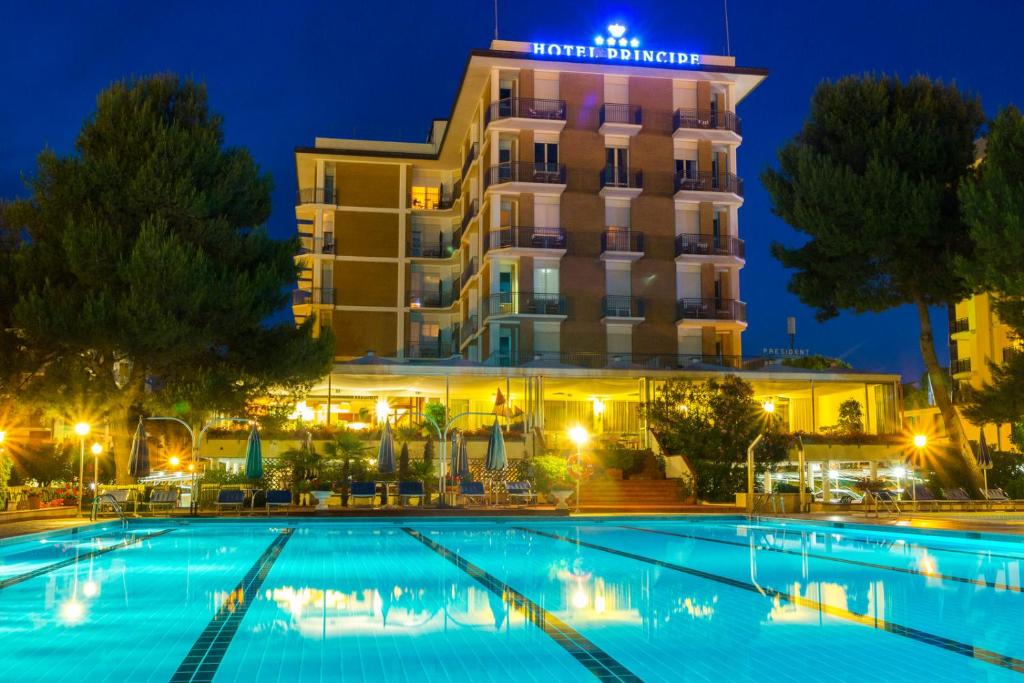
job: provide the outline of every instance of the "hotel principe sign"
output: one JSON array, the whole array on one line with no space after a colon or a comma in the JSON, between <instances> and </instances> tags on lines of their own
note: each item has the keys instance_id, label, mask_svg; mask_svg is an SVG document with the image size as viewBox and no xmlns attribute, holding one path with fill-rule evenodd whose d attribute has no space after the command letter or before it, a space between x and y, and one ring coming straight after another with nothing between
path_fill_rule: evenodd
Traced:
<instances>
[{"instance_id":1,"label":"hotel principe sign","mask_svg":"<svg viewBox=\"0 0 1024 683\"><path fill-rule=\"evenodd\" d=\"M556 43L531 42L531 51L533 55L571 57L589 59L599 59L634 64L648 64L676 66L696 66L700 64L700 54L673 51L641 49L639 39L625 37L626 27L616 23L608 26L608 36L599 35L594 40L594 45L580 45Z\"/></svg>"}]
</instances>

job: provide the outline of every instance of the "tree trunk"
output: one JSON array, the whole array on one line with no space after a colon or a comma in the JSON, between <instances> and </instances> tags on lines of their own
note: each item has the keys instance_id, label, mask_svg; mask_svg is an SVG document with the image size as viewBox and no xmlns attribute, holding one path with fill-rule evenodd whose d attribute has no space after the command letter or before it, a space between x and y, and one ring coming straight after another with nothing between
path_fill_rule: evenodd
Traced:
<instances>
[{"instance_id":1,"label":"tree trunk","mask_svg":"<svg viewBox=\"0 0 1024 683\"><path fill-rule=\"evenodd\" d=\"M919 341L922 358L931 381L935 400L940 412L946 432L953 445L959 452L971 477L974 489L980 489L982 476L972 449L962 425L959 415L953 405L948 391L946 378L939 363L935 349L932 327L928 309L924 302L917 300L916 305L921 329Z\"/></svg>"},{"instance_id":2,"label":"tree trunk","mask_svg":"<svg viewBox=\"0 0 1024 683\"><path fill-rule=\"evenodd\" d=\"M129 465L131 447L134 434L134 424L131 419L135 416L132 410L132 400L120 402L111 408L110 419L111 437L113 442L114 460L117 484L132 484Z\"/></svg>"}]
</instances>

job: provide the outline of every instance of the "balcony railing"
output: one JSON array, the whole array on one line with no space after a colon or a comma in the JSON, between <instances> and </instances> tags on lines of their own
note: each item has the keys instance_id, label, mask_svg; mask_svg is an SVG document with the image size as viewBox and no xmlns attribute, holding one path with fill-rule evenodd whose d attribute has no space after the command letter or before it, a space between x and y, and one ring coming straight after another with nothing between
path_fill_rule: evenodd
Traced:
<instances>
[{"instance_id":1,"label":"balcony railing","mask_svg":"<svg viewBox=\"0 0 1024 683\"><path fill-rule=\"evenodd\" d=\"M329 305L334 305L334 296L335 290L332 288L315 288L312 290L305 290L297 289L292 291L292 301L293 305L306 305L310 304Z\"/></svg>"},{"instance_id":2,"label":"balcony railing","mask_svg":"<svg viewBox=\"0 0 1024 683\"><path fill-rule=\"evenodd\" d=\"M461 175L464 177L473 161L477 157L479 150L479 143L474 142L468 147L462 168Z\"/></svg>"},{"instance_id":3,"label":"balcony railing","mask_svg":"<svg viewBox=\"0 0 1024 683\"><path fill-rule=\"evenodd\" d=\"M961 318L953 321L950 326L950 333L953 334L961 332L966 332L970 330L969 323L969 318Z\"/></svg>"},{"instance_id":4,"label":"balcony railing","mask_svg":"<svg viewBox=\"0 0 1024 683\"><path fill-rule=\"evenodd\" d=\"M627 296L608 295L602 298L602 312L605 317L614 318L645 318L645 303L643 299Z\"/></svg>"},{"instance_id":5,"label":"balcony railing","mask_svg":"<svg viewBox=\"0 0 1024 683\"><path fill-rule=\"evenodd\" d=\"M675 237L675 253L676 257L685 255L708 256L726 256L745 259L745 245L742 239L733 237L696 234L680 234Z\"/></svg>"},{"instance_id":6,"label":"balcony railing","mask_svg":"<svg viewBox=\"0 0 1024 683\"><path fill-rule=\"evenodd\" d=\"M466 286L477 270L477 260L475 256L469 260L459 276L459 292Z\"/></svg>"},{"instance_id":7,"label":"balcony railing","mask_svg":"<svg viewBox=\"0 0 1024 683\"><path fill-rule=\"evenodd\" d=\"M608 166L603 169L600 174L600 187L639 189L643 189L643 171L630 172L628 168L617 168Z\"/></svg>"},{"instance_id":8,"label":"balcony railing","mask_svg":"<svg viewBox=\"0 0 1024 683\"><path fill-rule=\"evenodd\" d=\"M650 354L542 351L529 354L524 353L516 355L497 353L491 355L484 364L510 367L526 365L541 366L545 365L597 369L603 368L640 369L682 369L697 366L709 366L736 369L755 369L764 366L763 359L755 358L745 359L741 356L708 354Z\"/></svg>"},{"instance_id":9,"label":"balcony railing","mask_svg":"<svg viewBox=\"0 0 1024 683\"><path fill-rule=\"evenodd\" d=\"M521 182L555 184L565 184L566 173L564 164L536 162L522 161L518 162L506 162L490 167L485 175L484 182L485 189L492 185L513 182Z\"/></svg>"},{"instance_id":10,"label":"balcony railing","mask_svg":"<svg viewBox=\"0 0 1024 683\"><path fill-rule=\"evenodd\" d=\"M462 327L462 331L461 340L463 341L467 340L475 334L478 330L478 316L474 314L467 316L465 324Z\"/></svg>"},{"instance_id":11,"label":"balcony railing","mask_svg":"<svg viewBox=\"0 0 1024 683\"><path fill-rule=\"evenodd\" d=\"M487 111L485 126L496 120L511 118L522 118L548 120L566 120L566 102L562 100L527 98L507 98L492 103Z\"/></svg>"},{"instance_id":12,"label":"balcony railing","mask_svg":"<svg viewBox=\"0 0 1024 683\"><path fill-rule=\"evenodd\" d=\"M453 355L454 349L453 345L449 342L437 339L424 339L417 343L411 343L407 345L405 354L406 358L415 359L442 359L447 358Z\"/></svg>"},{"instance_id":13,"label":"balcony railing","mask_svg":"<svg viewBox=\"0 0 1024 683\"><path fill-rule=\"evenodd\" d=\"M611 229L602 233L601 238L601 252L623 252L644 253L644 236L642 232L635 232L627 230L617 229Z\"/></svg>"},{"instance_id":14,"label":"balcony railing","mask_svg":"<svg viewBox=\"0 0 1024 683\"><path fill-rule=\"evenodd\" d=\"M642 110L640 106L636 105L604 103L601 107L599 113L600 126L608 123L638 125L642 125Z\"/></svg>"},{"instance_id":15,"label":"balcony railing","mask_svg":"<svg viewBox=\"0 0 1024 683\"><path fill-rule=\"evenodd\" d=\"M478 199L473 199L468 205L462 220L459 235L459 239L461 242L461 235L466 229L469 223L477 214L479 208Z\"/></svg>"},{"instance_id":16,"label":"balcony railing","mask_svg":"<svg viewBox=\"0 0 1024 683\"><path fill-rule=\"evenodd\" d=\"M701 191L724 192L732 193L741 196L743 195L743 180L734 175L727 173L696 172L687 174L675 174L675 191Z\"/></svg>"},{"instance_id":17,"label":"balcony railing","mask_svg":"<svg viewBox=\"0 0 1024 683\"><path fill-rule=\"evenodd\" d=\"M953 360L951 365L953 374L964 373L971 372L972 369L971 358L962 358Z\"/></svg>"},{"instance_id":18,"label":"balcony railing","mask_svg":"<svg viewBox=\"0 0 1024 683\"><path fill-rule=\"evenodd\" d=\"M673 130L684 129L711 129L728 130L741 135L741 119L733 112L719 112L711 110L685 109L677 109L673 117Z\"/></svg>"},{"instance_id":19,"label":"balcony railing","mask_svg":"<svg viewBox=\"0 0 1024 683\"><path fill-rule=\"evenodd\" d=\"M732 299L710 298L684 298L677 300L676 320L717 320L746 322L746 306L744 302Z\"/></svg>"},{"instance_id":20,"label":"balcony railing","mask_svg":"<svg viewBox=\"0 0 1024 683\"><path fill-rule=\"evenodd\" d=\"M564 250L566 246L566 231L562 228L540 227L523 227L511 226L493 229L485 235L484 250L512 248L545 249Z\"/></svg>"},{"instance_id":21,"label":"balcony railing","mask_svg":"<svg viewBox=\"0 0 1024 683\"><path fill-rule=\"evenodd\" d=\"M556 315L563 316L567 314L567 302L563 295L548 293L507 292L502 292L483 298L483 319L501 315Z\"/></svg>"},{"instance_id":22,"label":"balcony railing","mask_svg":"<svg viewBox=\"0 0 1024 683\"><path fill-rule=\"evenodd\" d=\"M418 245L411 242L407 245L407 256L411 257L447 259L452 255L454 248L452 244L449 244L444 233L441 233L429 239L422 239Z\"/></svg>"},{"instance_id":23,"label":"balcony railing","mask_svg":"<svg viewBox=\"0 0 1024 683\"><path fill-rule=\"evenodd\" d=\"M415 210L435 210L439 211L448 210L454 206L460 195L461 189L461 183L456 183L449 186L441 185L438 189L438 193L436 197L430 197L420 198L412 197L410 200L410 207Z\"/></svg>"},{"instance_id":24,"label":"balcony railing","mask_svg":"<svg viewBox=\"0 0 1024 683\"><path fill-rule=\"evenodd\" d=\"M338 193L336 188L324 188L304 188L297 191L296 205L311 204L323 204L338 205Z\"/></svg>"},{"instance_id":25,"label":"balcony railing","mask_svg":"<svg viewBox=\"0 0 1024 683\"><path fill-rule=\"evenodd\" d=\"M447 308L453 303L454 299L452 292L440 290L433 290L419 291L413 290L408 292L408 305L412 308Z\"/></svg>"},{"instance_id":26,"label":"balcony railing","mask_svg":"<svg viewBox=\"0 0 1024 683\"><path fill-rule=\"evenodd\" d=\"M322 238L303 237L300 243L299 254L308 254L312 253L321 254L335 254L336 250L334 238L332 237L328 239Z\"/></svg>"}]
</instances>

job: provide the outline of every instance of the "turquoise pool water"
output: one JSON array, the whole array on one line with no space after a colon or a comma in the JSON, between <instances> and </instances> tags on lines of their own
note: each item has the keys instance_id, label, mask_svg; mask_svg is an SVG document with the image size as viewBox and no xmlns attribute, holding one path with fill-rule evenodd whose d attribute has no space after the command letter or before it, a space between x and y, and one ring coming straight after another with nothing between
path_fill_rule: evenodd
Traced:
<instances>
[{"instance_id":1,"label":"turquoise pool water","mask_svg":"<svg viewBox=\"0 0 1024 683\"><path fill-rule=\"evenodd\" d=\"M490 520L379 519L338 522L294 519L184 521L145 520L0 543L0 681L323 681L347 679L380 681L805 680L996 681L1024 673L1024 606L1021 583L1024 542L996 535L956 536L721 517L632 518L548 520L533 518Z\"/></svg>"}]
</instances>

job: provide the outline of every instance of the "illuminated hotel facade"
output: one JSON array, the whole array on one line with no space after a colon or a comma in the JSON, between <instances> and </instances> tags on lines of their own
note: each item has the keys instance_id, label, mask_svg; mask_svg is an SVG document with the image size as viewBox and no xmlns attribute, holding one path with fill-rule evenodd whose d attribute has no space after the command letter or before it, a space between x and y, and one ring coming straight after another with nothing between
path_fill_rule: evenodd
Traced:
<instances>
[{"instance_id":1,"label":"illuminated hotel facade","mask_svg":"<svg viewBox=\"0 0 1024 683\"><path fill-rule=\"evenodd\" d=\"M827 423L842 395L861 400L875 431L897 428L895 377L798 374L743 357L742 335L748 324L739 278L746 259L740 217L744 191L737 160L743 133L737 107L767 76L765 69L737 67L734 58L646 48L615 25L607 36L585 46L494 40L489 48L471 51L449 119L434 121L425 144L318 138L313 146L295 148L301 277L292 305L297 321L315 317L317 330L331 329L336 337L336 369L309 399L321 419L361 422L356 403L382 398L415 412L431 399L452 404L452 383L468 385L463 409L489 409L498 389L523 417L525 433L574 419L598 420L588 408L601 404L606 429L648 437L635 409L666 379L739 373L754 381L758 392L785 400L791 425L811 432Z\"/></svg>"}]
</instances>

